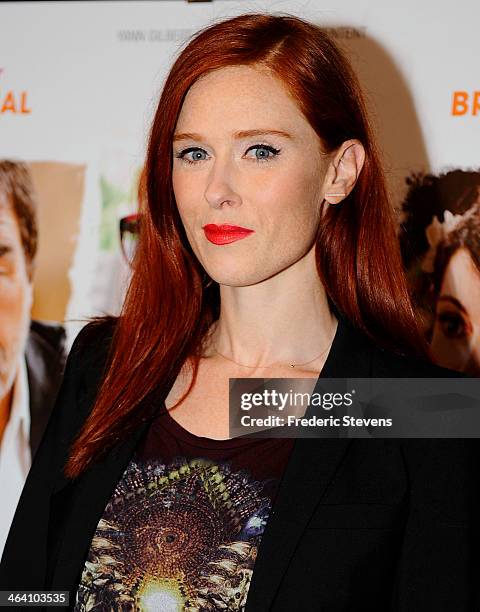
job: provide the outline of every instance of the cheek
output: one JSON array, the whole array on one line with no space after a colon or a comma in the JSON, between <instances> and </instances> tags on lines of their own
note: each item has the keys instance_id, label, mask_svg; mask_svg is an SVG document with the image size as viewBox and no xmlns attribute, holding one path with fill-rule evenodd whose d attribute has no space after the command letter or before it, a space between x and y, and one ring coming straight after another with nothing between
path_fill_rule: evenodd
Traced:
<instances>
[{"instance_id":1,"label":"cheek","mask_svg":"<svg viewBox=\"0 0 480 612\"><path fill-rule=\"evenodd\" d=\"M184 173L180 171L172 173L172 184L177 208L182 219L191 217L198 208L199 201L201 203L202 185L202 180L199 173Z\"/></svg>"},{"instance_id":2,"label":"cheek","mask_svg":"<svg viewBox=\"0 0 480 612\"><path fill-rule=\"evenodd\" d=\"M198 203L201 199L198 189L198 185L195 185L195 182L182 177L173 182L173 190L178 212L188 234L189 232L189 226L196 215L198 211Z\"/></svg>"},{"instance_id":3,"label":"cheek","mask_svg":"<svg viewBox=\"0 0 480 612\"><path fill-rule=\"evenodd\" d=\"M276 232L301 239L310 240L316 233L319 217L319 197L315 178L310 173L297 175L290 173L276 176L274 181L264 183L263 189L259 188L263 203L260 207L265 216L275 227Z\"/></svg>"},{"instance_id":4,"label":"cheek","mask_svg":"<svg viewBox=\"0 0 480 612\"><path fill-rule=\"evenodd\" d=\"M457 338L451 338L444 333L442 326L438 320L435 321L431 344L432 353L435 361L441 365L456 370L463 371L470 358L472 351L472 337L468 335Z\"/></svg>"},{"instance_id":5,"label":"cheek","mask_svg":"<svg viewBox=\"0 0 480 612\"><path fill-rule=\"evenodd\" d=\"M30 313L32 301L32 289L25 279L5 277L0 277L0 341L5 348L9 348L7 345L11 343L16 344L24 338L30 322ZM15 349L12 345L11 349Z\"/></svg>"}]
</instances>

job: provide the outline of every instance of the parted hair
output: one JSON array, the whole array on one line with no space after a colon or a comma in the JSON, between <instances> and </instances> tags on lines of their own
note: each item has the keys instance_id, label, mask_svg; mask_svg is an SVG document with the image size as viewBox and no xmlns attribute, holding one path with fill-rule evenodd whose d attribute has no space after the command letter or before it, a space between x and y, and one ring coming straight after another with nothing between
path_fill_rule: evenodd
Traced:
<instances>
[{"instance_id":1,"label":"parted hair","mask_svg":"<svg viewBox=\"0 0 480 612\"><path fill-rule=\"evenodd\" d=\"M65 471L70 478L78 476L104 452L123 440L158 408L158 403L165 399L183 364L191 362L193 379L179 403L189 394L195 383L204 340L211 325L219 317L220 287L208 277L189 246L176 204L172 184L172 140L183 101L190 88L203 74L233 65L260 66L280 78L321 140L324 150L332 152L348 139L359 139L365 148L366 160L355 187L341 205L329 207L319 226L316 241L316 261L319 278L330 300L343 315L379 345L402 354L427 356L427 350L411 303L400 255L394 211L387 194L384 177L359 83L347 59L327 33L318 26L291 15L245 14L210 25L196 34L181 51L167 76L151 127L143 173L139 188L141 226L131 279L121 313L116 321L105 374L92 409L72 447ZM154 393L156 401L141 401Z\"/></svg>"}]
</instances>

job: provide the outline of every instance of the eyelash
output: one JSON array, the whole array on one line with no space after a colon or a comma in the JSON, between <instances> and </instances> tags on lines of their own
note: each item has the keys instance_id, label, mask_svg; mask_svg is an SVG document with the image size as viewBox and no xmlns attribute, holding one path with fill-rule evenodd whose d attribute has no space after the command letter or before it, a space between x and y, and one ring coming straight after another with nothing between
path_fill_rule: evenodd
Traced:
<instances>
[{"instance_id":1,"label":"eyelash","mask_svg":"<svg viewBox=\"0 0 480 612\"><path fill-rule=\"evenodd\" d=\"M262 144L257 144L252 146L247 149L246 153L253 149L265 149L273 153L273 158L268 158L262 159L256 158L255 161L259 163L262 163L270 161L280 153L282 149L277 149L270 145ZM176 158L181 159L185 162L192 165L206 160L200 160L194 161L190 160L185 157L186 154L196 151L202 151L206 153L202 148L198 147L188 147L175 155Z\"/></svg>"}]
</instances>

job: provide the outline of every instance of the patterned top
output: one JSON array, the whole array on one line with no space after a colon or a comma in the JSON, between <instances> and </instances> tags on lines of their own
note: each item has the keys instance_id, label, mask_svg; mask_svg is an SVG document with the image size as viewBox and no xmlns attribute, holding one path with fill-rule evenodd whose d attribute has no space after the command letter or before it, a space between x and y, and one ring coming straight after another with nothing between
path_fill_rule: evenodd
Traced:
<instances>
[{"instance_id":1,"label":"patterned top","mask_svg":"<svg viewBox=\"0 0 480 612\"><path fill-rule=\"evenodd\" d=\"M193 435L178 424L164 406L140 444L115 489L94 534L76 595L75 611L128 612L132 611L201 612L222 610L240 612L244 610L257 552L294 440L271 438L238 438L230 440L215 440Z\"/></svg>"}]
</instances>

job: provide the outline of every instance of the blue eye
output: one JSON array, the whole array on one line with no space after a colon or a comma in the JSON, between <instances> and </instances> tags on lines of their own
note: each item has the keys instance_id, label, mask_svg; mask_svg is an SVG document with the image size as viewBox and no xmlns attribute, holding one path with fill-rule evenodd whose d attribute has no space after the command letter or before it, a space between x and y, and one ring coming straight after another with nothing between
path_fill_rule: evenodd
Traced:
<instances>
[{"instance_id":1,"label":"blue eye","mask_svg":"<svg viewBox=\"0 0 480 612\"><path fill-rule=\"evenodd\" d=\"M197 147L188 147L188 149L184 149L178 153L174 156L178 159L182 159L188 163L186 164L195 164L200 161L204 161L201 159L194 159L192 160L185 157L188 153L205 153L206 155L206 151Z\"/></svg>"},{"instance_id":2,"label":"blue eye","mask_svg":"<svg viewBox=\"0 0 480 612\"><path fill-rule=\"evenodd\" d=\"M188 164L195 164L202 161L205 161L205 158L198 157L198 154L207 154L205 150L198 147L189 147L184 149L175 155L176 159L181 159ZM264 152L261 156L255 155L255 161L261 163L270 161L280 153L280 149L263 144L257 144L248 148L246 152L247 153L253 149ZM193 159L189 159L185 156L191 153L193 154Z\"/></svg>"},{"instance_id":3,"label":"blue eye","mask_svg":"<svg viewBox=\"0 0 480 612\"><path fill-rule=\"evenodd\" d=\"M280 150L273 147L269 145L254 145L247 150L247 153L252 150L255 150L255 160L260 162L267 161L271 159L280 153Z\"/></svg>"}]
</instances>

